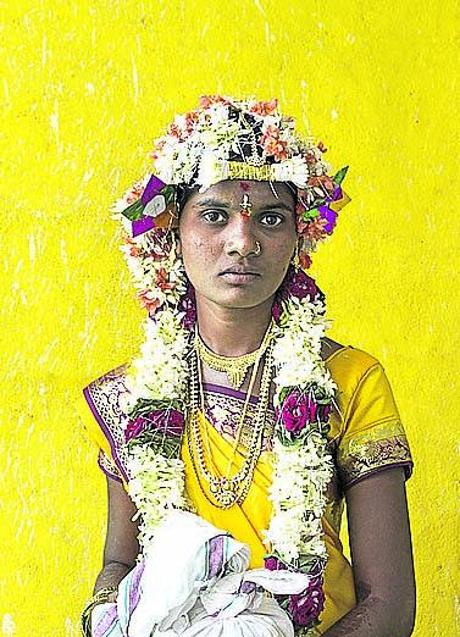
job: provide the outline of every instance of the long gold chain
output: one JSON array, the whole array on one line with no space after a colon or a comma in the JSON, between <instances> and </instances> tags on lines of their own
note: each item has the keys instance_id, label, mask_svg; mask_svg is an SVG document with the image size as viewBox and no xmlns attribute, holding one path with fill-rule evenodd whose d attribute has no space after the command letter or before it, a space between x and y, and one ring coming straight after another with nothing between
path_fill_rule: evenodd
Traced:
<instances>
[{"instance_id":1,"label":"long gold chain","mask_svg":"<svg viewBox=\"0 0 460 637\"><path fill-rule=\"evenodd\" d=\"M192 466L200 488L203 494L210 503L219 508L226 509L237 503L243 502L250 488L255 468L262 448L263 432L265 424L265 418L270 395L270 387L272 360L272 343L267 348L265 364L262 375L258 407L253 428L253 432L248 446L247 453L240 470L232 477L228 474L224 476L214 474L207 467L201 435L198 414L198 402L199 386L198 369L199 361L198 356L192 357L191 368L192 387L191 396L191 413L188 422L187 436ZM206 480L213 498L209 497L202 483L201 476ZM209 461L213 463L208 439L207 449ZM206 429L206 421L203 425Z\"/></svg>"},{"instance_id":2,"label":"long gold chain","mask_svg":"<svg viewBox=\"0 0 460 637\"><path fill-rule=\"evenodd\" d=\"M260 364L261 356L259 356L255 362L248 389L246 395L242 411L236 433L234 442L227 469L224 475L230 476L232 466L236 451L240 443L251 395L253 390ZM198 382L200 393L200 408L203 415L205 414L205 402L203 382L202 371L199 359L197 362L198 374ZM208 430L206 426L204 436L209 460L212 462L212 456L209 439Z\"/></svg>"},{"instance_id":3,"label":"long gold chain","mask_svg":"<svg viewBox=\"0 0 460 637\"><path fill-rule=\"evenodd\" d=\"M271 339L273 320L269 326L260 347L255 351L239 356L233 357L223 356L215 353L207 347L200 336L197 328L195 334L194 346L201 361L215 371L225 372L230 383L236 391L240 388L248 371L249 367L254 364L264 353Z\"/></svg>"}]
</instances>

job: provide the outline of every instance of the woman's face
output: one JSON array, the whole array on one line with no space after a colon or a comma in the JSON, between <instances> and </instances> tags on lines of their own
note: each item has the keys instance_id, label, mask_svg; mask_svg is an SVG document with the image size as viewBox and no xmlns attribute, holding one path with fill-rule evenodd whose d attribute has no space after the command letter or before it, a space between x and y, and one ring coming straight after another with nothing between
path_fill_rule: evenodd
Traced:
<instances>
[{"instance_id":1,"label":"woman's face","mask_svg":"<svg viewBox=\"0 0 460 637\"><path fill-rule=\"evenodd\" d=\"M179 227L179 244L187 274L195 290L198 303L201 297L225 308L252 308L265 302L272 297L284 278L297 241L294 196L284 183L274 183L275 195L268 182L227 180L211 186L204 193L192 192L181 212Z\"/></svg>"}]
</instances>

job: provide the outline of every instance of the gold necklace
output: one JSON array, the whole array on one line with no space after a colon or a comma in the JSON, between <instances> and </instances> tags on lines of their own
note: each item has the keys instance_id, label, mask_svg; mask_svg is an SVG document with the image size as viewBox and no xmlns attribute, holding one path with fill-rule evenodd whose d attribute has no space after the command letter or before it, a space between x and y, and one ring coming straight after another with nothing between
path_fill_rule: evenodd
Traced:
<instances>
[{"instance_id":1,"label":"gold necklace","mask_svg":"<svg viewBox=\"0 0 460 637\"><path fill-rule=\"evenodd\" d=\"M243 407L242 413L240 417L231 454L225 475L229 477L232 466L236 451L240 443L243 429L250 400L257 376L257 374L262 356L262 353L255 362L251 376ZM200 409L202 414L205 415L205 403L201 365L199 360L197 361L198 377L198 383L200 391ZM205 426L205 440L207 448L208 457L212 463L212 457L209 440L208 430Z\"/></svg>"},{"instance_id":2,"label":"gold necklace","mask_svg":"<svg viewBox=\"0 0 460 637\"><path fill-rule=\"evenodd\" d=\"M253 431L246 456L240 469L234 476L230 477L229 473L224 476L214 474L207 466L198 415L198 406L199 382L198 369L199 361L198 357L192 357L191 368L192 389L191 394L191 413L187 423L187 436L189 452L194 472L199 486L204 496L212 505L222 509L227 509L237 503L242 503L246 497L251 485L254 472L262 447L263 434L266 413L270 395L270 387L272 360L272 344L267 349L267 354L262 376L258 407L254 421ZM212 464L209 439L207 439L207 452L210 464ZM202 483L202 477L208 484L210 497ZM241 420L240 425L240 431L244 423ZM236 451L237 443L233 449ZM206 423L204 424L206 434Z\"/></svg>"},{"instance_id":3,"label":"gold necklace","mask_svg":"<svg viewBox=\"0 0 460 637\"><path fill-rule=\"evenodd\" d=\"M273 320L272 320L264 336L264 338L259 348L252 352L239 356L233 357L223 356L215 353L207 347L201 338L196 326L194 346L197 353L201 361L213 370L226 373L228 380L234 389L238 390L242 384L250 366L255 364L256 360L264 353L272 337Z\"/></svg>"}]
</instances>

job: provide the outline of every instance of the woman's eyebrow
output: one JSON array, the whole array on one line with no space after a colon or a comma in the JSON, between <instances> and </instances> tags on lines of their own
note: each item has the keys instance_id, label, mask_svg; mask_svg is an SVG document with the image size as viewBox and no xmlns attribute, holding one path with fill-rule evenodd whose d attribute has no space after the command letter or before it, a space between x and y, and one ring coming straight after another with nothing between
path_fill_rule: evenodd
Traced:
<instances>
[{"instance_id":1,"label":"woman's eyebrow","mask_svg":"<svg viewBox=\"0 0 460 637\"><path fill-rule=\"evenodd\" d=\"M208 198L195 203L194 205L199 208L202 208L210 206L218 208L225 208L227 209L231 207L231 203L216 199ZM288 212L292 212L293 208L288 205L278 201L273 203L266 203L259 207L258 206L254 206L258 211L273 210L283 210Z\"/></svg>"},{"instance_id":2,"label":"woman's eyebrow","mask_svg":"<svg viewBox=\"0 0 460 637\"><path fill-rule=\"evenodd\" d=\"M281 202L277 202L279 203L267 204L263 205L257 210L261 211L270 210L270 211L275 210L283 210L288 212L292 212L293 208L290 206Z\"/></svg>"},{"instance_id":3,"label":"woman's eyebrow","mask_svg":"<svg viewBox=\"0 0 460 637\"><path fill-rule=\"evenodd\" d=\"M200 201L194 204L194 206L202 208L203 207L211 206L225 208L229 208L230 204L221 200L208 198Z\"/></svg>"}]
</instances>

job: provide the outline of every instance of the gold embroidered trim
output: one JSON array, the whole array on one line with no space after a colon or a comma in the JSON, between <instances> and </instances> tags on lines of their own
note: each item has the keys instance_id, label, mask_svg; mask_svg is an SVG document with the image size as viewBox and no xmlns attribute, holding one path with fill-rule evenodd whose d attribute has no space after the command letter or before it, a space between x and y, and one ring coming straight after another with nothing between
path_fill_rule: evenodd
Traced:
<instances>
[{"instance_id":1,"label":"gold embroidered trim","mask_svg":"<svg viewBox=\"0 0 460 637\"><path fill-rule=\"evenodd\" d=\"M402 423L398 421L384 421L354 435L344 438L339 445L337 459L340 478L343 486L347 487L353 482L377 470L394 465L406 464L411 466L412 460L409 446Z\"/></svg>"}]
</instances>

